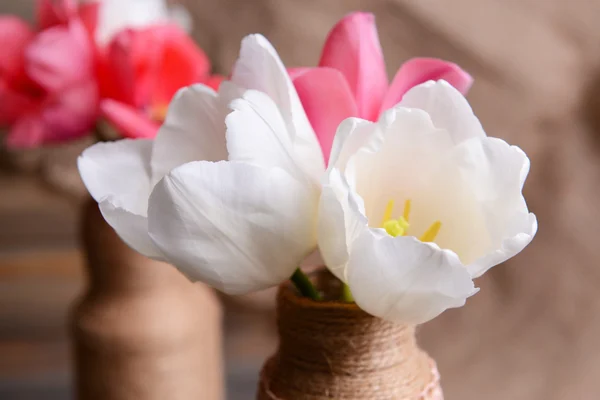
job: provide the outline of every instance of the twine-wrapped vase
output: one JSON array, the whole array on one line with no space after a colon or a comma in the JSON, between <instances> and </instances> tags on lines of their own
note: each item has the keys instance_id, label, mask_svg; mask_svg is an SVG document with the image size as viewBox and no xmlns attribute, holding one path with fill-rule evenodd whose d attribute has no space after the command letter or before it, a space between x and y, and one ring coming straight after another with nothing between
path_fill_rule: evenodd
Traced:
<instances>
[{"instance_id":1,"label":"twine-wrapped vase","mask_svg":"<svg viewBox=\"0 0 600 400\"><path fill-rule=\"evenodd\" d=\"M324 399L355 400L443 400L443 395L439 383L439 376L434 362L418 347L415 337L415 327L389 322L372 316L359 309L355 304L335 301L316 302L299 295L291 284L285 284L280 287L277 298L277 321L280 341L278 351L267 361L262 370L257 400L320 400ZM326 294L336 292L330 288L323 288L323 282L318 283Z\"/></svg>"},{"instance_id":2,"label":"twine-wrapped vase","mask_svg":"<svg viewBox=\"0 0 600 400\"><path fill-rule=\"evenodd\" d=\"M74 346L76 393L79 400L224 400L222 354L221 309L215 294L207 287L191 283L172 266L145 258L127 247L103 219L95 202L90 201L85 208L83 218L83 241L87 264L88 288L74 308L72 315L72 337Z\"/></svg>"}]
</instances>

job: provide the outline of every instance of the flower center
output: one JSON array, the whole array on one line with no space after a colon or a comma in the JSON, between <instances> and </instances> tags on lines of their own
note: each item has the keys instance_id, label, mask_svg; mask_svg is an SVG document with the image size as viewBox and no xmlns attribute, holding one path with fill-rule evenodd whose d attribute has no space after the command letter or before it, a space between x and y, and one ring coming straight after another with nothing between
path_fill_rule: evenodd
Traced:
<instances>
[{"instance_id":1,"label":"flower center","mask_svg":"<svg viewBox=\"0 0 600 400\"><path fill-rule=\"evenodd\" d=\"M392 219L392 215L394 207L394 200L390 200L387 205L383 216L382 226L390 236L394 237L406 235L410 226L409 221L411 206L411 200L409 199L405 201L403 215L396 219ZM441 221L435 221L425 232L419 239L421 242L433 242L441 229Z\"/></svg>"}]
</instances>

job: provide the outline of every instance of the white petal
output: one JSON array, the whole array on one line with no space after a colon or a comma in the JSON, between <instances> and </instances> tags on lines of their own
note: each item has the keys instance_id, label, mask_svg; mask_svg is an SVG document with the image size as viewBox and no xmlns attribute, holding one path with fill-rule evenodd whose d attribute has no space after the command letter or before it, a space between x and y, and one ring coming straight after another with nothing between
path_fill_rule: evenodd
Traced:
<instances>
[{"instance_id":1,"label":"white petal","mask_svg":"<svg viewBox=\"0 0 600 400\"><path fill-rule=\"evenodd\" d=\"M78 167L83 181L93 198L99 203L109 197L116 198L121 206L132 212L145 215L145 202L149 193L149 171L150 156L152 149L152 141L143 139L137 140L126 139L113 142L98 143L86 149L78 158Z\"/></svg>"},{"instance_id":2,"label":"white petal","mask_svg":"<svg viewBox=\"0 0 600 400\"><path fill-rule=\"evenodd\" d=\"M343 281L347 281L346 270L351 246L358 235L367 225L367 220L361 207L361 202L351 190L348 184L336 168L329 170L327 179L328 183L323 185L319 206L318 233L319 248L326 265L334 275Z\"/></svg>"},{"instance_id":3,"label":"white petal","mask_svg":"<svg viewBox=\"0 0 600 400\"><path fill-rule=\"evenodd\" d=\"M369 121L357 118L346 118L339 126L336 132L333 143L330 157L329 168L336 168L344 172L348 159L361 150L369 150L373 152L380 148L383 138L383 131L379 129L378 125Z\"/></svg>"},{"instance_id":4,"label":"white petal","mask_svg":"<svg viewBox=\"0 0 600 400\"><path fill-rule=\"evenodd\" d=\"M121 140L114 142L98 143L85 150L78 159L78 167L84 183L92 196L99 204L104 217L122 239L137 251L149 257L160 258L160 252L152 244L148 236L146 216L148 198L150 193L149 166L152 140Z\"/></svg>"},{"instance_id":5,"label":"white petal","mask_svg":"<svg viewBox=\"0 0 600 400\"><path fill-rule=\"evenodd\" d=\"M152 180L155 184L166 174L176 167L192 161L206 160L211 161L218 161L227 159L227 153L225 141L225 117L229 110L220 100L218 95L210 88L200 83L180 90L175 96L169 107L167 117L156 138L152 154Z\"/></svg>"},{"instance_id":6,"label":"white petal","mask_svg":"<svg viewBox=\"0 0 600 400\"><path fill-rule=\"evenodd\" d=\"M512 221L508 224L506 238L502 240L499 248L477 260L466 267L473 278L478 278L486 272L492 267L501 263L511 258L523 250L533 239L537 231L538 227L536 216L532 213L525 214L517 214Z\"/></svg>"},{"instance_id":7,"label":"white petal","mask_svg":"<svg viewBox=\"0 0 600 400\"><path fill-rule=\"evenodd\" d=\"M420 242L413 237L400 237L393 238L380 229L365 229L353 244L348 267L348 283L358 306L370 314L389 320L410 324L419 324L430 320L447 309L463 306L467 298L477 292L470 277L454 253L446 250L441 250L434 245Z\"/></svg>"},{"instance_id":8,"label":"white petal","mask_svg":"<svg viewBox=\"0 0 600 400\"><path fill-rule=\"evenodd\" d=\"M466 141L456 148L453 158L463 179L469 186L479 206L479 212L483 215L489 238L489 247L481 250L479 259L468 261L468 268L474 277L480 276L490 268L520 252L533 238L537 230L537 221L534 215L529 212L521 191L530 166L530 161L521 149L496 138L485 138Z\"/></svg>"},{"instance_id":9,"label":"white petal","mask_svg":"<svg viewBox=\"0 0 600 400\"><path fill-rule=\"evenodd\" d=\"M163 256L148 235L148 220L146 216L136 214L116 205L118 202L114 201L115 199L109 198L99 203L99 207L103 216L107 222L118 234L121 239L129 246L138 252L148 257L159 260L163 260Z\"/></svg>"},{"instance_id":10,"label":"white petal","mask_svg":"<svg viewBox=\"0 0 600 400\"><path fill-rule=\"evenodd\" d=\"M189 33L192 32L193 26L193 17L183 5L179 4L174 4L170 6L168 11L169 19L181 27L184 31Z\"/></svg>"},{"instance_id":11,"label":"white petal","mask_svg":"<svg viewBox=\"0 0 600 400\"><path fill-rule=\"evenodd\" d=\"M157 184L150 198L149 215L150 234L155 243L163 250L168 260L194 280L199 280L229 294L241 294L270 287L288 279L303 259L315 249L315 219L317 203L317 194L299 183L284 171L278 168L269 169L238 162L193 162L175 169Z\"/></svg>"},{"instance_id":12,"label":"white petal","mask_svg":"<svg viewBox=\"0 0 600 400\"><path fill-rule=\"evenodd\" d=\"M459 143L470 138L479 137L485 137L486 135L477 117L474 115L470 105L463 95L451 85L445 81L430 81L413 88L406 93L398 106L403 107L420 109L426 111L430 116L435 127L439 129L445 129L450 133L455 143Z\"/></svg>"},{"instance_id":13,"label":"white petal","mask_svg":"<svg viewBox=\"0 0 600 400\"><path fill-rule=\"evenodd\" d=\"M227 146L230 161L241 161L256 164L267 168L279 167L285 170L297 179L304 181L308 173L305 168L310 160L300 160L294 150L293 133L289 131L276 104L264 93L254 90L244 92L243 98L234 100L231 105L233 112L226 117L227 132Z\"/></svg>"},{"instance_id":14,"label":"white petal","mask_svg":"<svg viewBox=\"0 0 600 400\"><path fill-rule=\"evenodd\" d=\"M306 167L311 169L311 176L316 177L321 175L325 167L319 143L307 117L294 86L281 59L269 41L263 35L255 34L244 38L241 45L240 56L234 68L231 81L235 84L246 89L252 89L260 91L268 95L279 108L293 142L296 154L303 160L307 161Z\"/></svg>"},{"instance_id":15,"label":"white petal","mask_svg":"<svg viewBox=\"0 0 600 400\"><path fill-rule=\"evenodd\" d=\"M368 147L364 147L349 159L345 174L348 180L356 180L356 190L364 200L370 226L379 227L387 204L392 198L398 202L397 207L401 208L404 201L412 198L413 194L429 184L432 174L439 170L439 165L451 154L454 144L447 131L435 128L428 114L421 110L398 107L385 112L378 124L383 139L373 139Z\"/></svg>"},{"instance_id":16,"label":"white petal","mask_svg":"<svg viewBox=\"0 0 600 400\"><path fill-rule=\"evenodd\" d=\"M139 28L168 21L172 18L171 12L165 0L101 0L101 4L98 19L98 24L95 33L95 38L97 43L102 46L107 45L116 33L124 29L131 28ZM180 9L176 14L178 18L182 18L182 13ZM181 22L189 23L189 18L186 22L184 17Z\"/></svg>"},{"instance_id":17,"label":"white petal","mask_svg":"<svg viewBox=\"0 0 600 400\"><path fill-rule=\"evenodd\" d=\"M442 160L453 144L446 131L435 129L428 115L423 110L396 108L386 112L381 122L377 124L354 118L347 119L339 126L334 145L328 173L324 181L323 192L320 204L319 223L319 245L325 261L331 271L341 279L345 280L348 255L348 248L361 230L368 223L367 215L371 221L371 226L379 226L386 205L390 199L403 198L399 193L406 192L419 185L429 174L429 170ZM365 202L370 210L365 211ZM338 168L344 172L341 176Z\"/></svg>"}]
</instances>

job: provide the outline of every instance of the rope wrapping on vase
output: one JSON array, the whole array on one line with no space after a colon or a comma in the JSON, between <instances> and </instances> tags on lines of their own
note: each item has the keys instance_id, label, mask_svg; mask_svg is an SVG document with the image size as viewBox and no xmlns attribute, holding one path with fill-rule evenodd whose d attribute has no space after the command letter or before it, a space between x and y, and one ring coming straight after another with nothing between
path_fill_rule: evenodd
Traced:
<instances>
[{"instance_id":1,"label":"rope wrapping on vase","mask_svg":"<svg viewBox=\"0 0 600 400\"><path fill-rule=\"evenodd\" d=\"M418 347L415 337L415 327L386 321L369 315L354 304L334 301L316 302L300 296L290 284L285 284L280 287L277 298L278 327L280 342L277 353L267 361L261 374L258 396L258 400L321 400L327 399L350 400L442 400L443 396L439 384L439 376L434 362Z\"/></svg>"}]
</instances>

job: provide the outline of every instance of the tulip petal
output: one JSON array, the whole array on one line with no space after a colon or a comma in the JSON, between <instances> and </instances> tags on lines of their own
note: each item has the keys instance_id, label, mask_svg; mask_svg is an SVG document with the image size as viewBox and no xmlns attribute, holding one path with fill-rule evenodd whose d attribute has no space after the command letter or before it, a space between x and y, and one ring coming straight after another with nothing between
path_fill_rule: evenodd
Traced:
<instances>
[{"instance_id":1,"label":"tulip petal","mask_svg":"<svg viewBox=\"0 0 600 400\"><path fill-rule=\"evenodd\" d=\"M78 159L78 167L83 180L92 197L99 203L108 198L114 198L123 197L118 200L124 208L139 215L146 215L146 206L142 200L144 196L137 196L136 193L149 193L150 186L148 166L150 162L152 147L152 140L135 140L127 139L118 141L97 143L84 151Z\"/></svg>"},{"instance_id":2,"label":"tulip petal","mask_svg":"<svg viewBox=\"0 0 600 400\"><path fill-rule=\"evenodd\" d=\"M351 251L347 275L349 285L357 305L370 314L389 320L409 324L419 324L429 321L447 309L463 306L467 298L477 292L469 274L460 262L456 254L446 250L440 250L435 244L423 243L413 237L405 236L391 237L381 229L365 229L354 242Z\"/></svg>"},{"instance_id":3,"label":"tulip petal","mask_svg":"<svg viewBox=\"0 0 600 400\"><path fill-rule=\"evenodd\" d=\"M90 37L94 37L97 27L98 21L101 5L100 1L93 0L85 3L79 4L78 16L90 36Z\"/></svg>"},{"instance_id":4,"label":"tulip petal","mask_svg":"<svg viewBox=\"0 0 600 400\"><path fill-rule=\"evenodd\" d=\"M100 106L102 116L108 120L119 132L123 137L132 138L154 138L158 132L159 126L154 122L143 112L123 103L114 100L106 99L101 101Z\"/></svg>"},{"instance_id":5,"label":"tulip petal","mask_svg":"<svg viewBox=\"0 0 600 400\"><path fill-rule=\"evenodd\" d=\"M314 68L298 76L293 82L309 119L319 141L325 162L328 162L334 137L338 126L344 119L358 115L358 110L352 93L345 78L339 71L329 68Z\"/></svg>"},{"instance_id":6,"label":"tulip petal","mask_svg":"<svg viewBox=\"0 0 600 400\"><path fill-rule=\"evenodd\" d=\"M229 160L246 162L260 165L267 168L278 167L283 169L299 180L303 179L305 172L303 161L299 159L294 150L293 135L287 127L278 107L265 93L254 90L249 90L244 93L242 98L234 100L231 105L233 112L226 117L227 135L227 148L229 155Z\"/></svg>"},{"instance_id":7,"label":"tulip petal","mask_svg":"<svg viewBox=\"0 0 600 400\"><path fill-rule=\"evenodd\" d=\"M537 221L535 215L529 212L521 190L529 170L529 160L521 149L496 138L485 138L466 141L457 147L451 159L457 164L464 181L468 183L483 215L489 238L487 247L479 250L480 257L474 260L462 260L468 264L467 268L474 278L481 276L492 267L516 255L530 243L537 231Z\"/></svg>"},{"instance_id":8,"label":"tulip petal","mask_svg":"<svg viewBox=\"0 0 600 400\"><path fill-rule=\"evenodd\" d=\"M150 198L149 215L150 236L164 252L170 262L194 280L200 280L228 294L242 294L276 285L289 278L302 260L315 249L315 241L312 218L316 204L316 197L307 192L302 185L281 169L267 169L254 165L236 162L223 162L214 163L201 161L186 164L174 170L158 183Z\"/></svg>"},{"instance_id":9,"label":"tulip petal","mask_svg":"<svg viewBox=\"0 0 600 400\"><path fill-rule=\"evenodd\" d=\"M348 118L339 125L332 147L329 169L336 168L345 174L347 164L350 158L363 148L375 151L379 148L383 139L383 134L382 130L378 128L377 124L357 118Z\"/></svg>"},{"instance_id":10,"label":"tulip petal","mask_svg":"<svg viewBox=\"0 0 600 400\"><path fill-rule=\"evenodd\" d=\"M193 28L193 17L183 5L179 4L169 4L168 16L170 21L174 23L180 27L184 31L189 34Z\"/></svg>"},{"instance_id":11,"label":"tulip petal","mask_svg":"<svg viewBox=\"0 0 600 400\"><path fill-rule=\"evenodd\" d=\"M73 21L67 26L56 26L48 29L37 35L26 50L27 70L30 77L48 91L57 91L77 82L91 79L93 75L93 49L83 25L78 21Z\"/></svg>"},{"instance_id":12,"label":"tulip petal","mask_svg":"<svg viewBox=\"0 0 600 400\"><path fill-rule=\"evenodd\" d=\"M293 81L305 73L310 71L314 68L308 67L296 67L294 68L287 68L287 71L290 78Z\"/></svg>"},{"instance_id":13,"label":"tulip petal","mask_svg":"<svg viewBox=\"0 0 600 400\"><path fill-rule=\"evenodd\" d=\"M169 104L176 92L183 87L204 81L208 77L211 67L207 56L197 45L194 40L181 29L175 25L165 25L165 26L149 28L154 36L162 41L161 45L162 51L159 68L156 72L156 79L152 94L152 104ZM157 51L154 47L145 51Z\"/></svg>"},{"instance_id":14,"label":"tulip petal","mask_svg":"<svg viewBox=\"0 0 600 400\"><path fill-rule=\"evenodd\" d=\"M4 80L11 81L23 79L25 70L24 63L24 52L26 47L33 39L35 35L27 23L19 18L11 16L0 16L0 43L2 43L2 52L0 52L0 75Z\"/></svg>"},{"instance_id":15,"label":"tulip petal","mask_svg":"<svg viewBox=\"0 0 600 400\"><path fill-rule=\"evenodd\" d=\"M323 180L322 193L319 206L318 235L319 247L326 265L332 273L342 280L346 281L346 270L351 244L364 227L368 226L368 221L365 215L364 202L355 192L356 181L353 174L347 174L346 168L348 161L355 153L364 148L375 147L382 142L381 133L377 128L377 124L357 118L349 118L341 123L335 138L328 170Z\"/></svg>"},{"instance_id":16,"label":"tulip petal","mask_svg":"<svg viewBox=\"0 0 600 400\"><path fill-rule=\"evenodd\" d=\"M77 3L73 0L39 0L37 6L37 18L39 26L42 30L61 24L66 24L72 16L73 17L77 11Z\"/></svg>"},{"instance_id":17,"label":"tulip petal","mask_svg":"<svg viewBox=\"0 0 600 400\"><path fill-rule=\"evenodd\" d=\"M126 208L118 206L119 202L116 198L108 198L98 204L104 218L126 244L134 250L147 257L157 260L163 260L164 258L151 240L148 234L148 221L147 217L128 211Z\"/></svg>"},{"instance_id":18,"label":"tulip petal","mask_svg":"<svg viewBox=\"0 0 600 400\"><path fill-rule=\"evenodd\" d=\"M152 158L152 182L156 183L169 172L176 167L192 161L219 161L227 159L227 151L225 141L225 125L224 120L228 109L220 103L218 96L213 90L201 84L179 90L170 106L167 117L156 138Z\"/></svg>"},{"instance_id":19,"label":"tulip petal","mask_svg":"<svg viewBox=\"0 0 600 400\"><path fill-rule=\"evenodd\" d=\"M110 44L105 63L105 71L101 77L103 86L107 94L118 94L117 99L134 105L139 108L154 107L166 107L170 102L177 91L183 87L207 80L210 68L210 64L206 55L185 32L174 25L154 25L146 28L134 30L130 29L124 30L115 35L114 39Z\"/></svg>"},{"instance_id":20,"label":"tulip petal","mask_svg":"<svg viewBox=\"0 0 600 400\"><path fill-rule=\"evenodd\" d=\"M155 48L153 41L141 39L148 39L148 35L142 35L137 31L130 29L125 29L116 34L104 52L99 52L98 69L100 91L103 97L111 98L140 108L149 105L136 103L136 87L138 91L144 90L147 104L151 90L147 88L140 88L143 84L138 77L140 73L151 69L156 71L156 67L150 68L149 64L155 65L160 54L155 51L149 52L147 48Z\"/></svg>"},{"instance_id":21,"label":"tulip petal","mask_svg":"<svg viewBox=\"0 0 600 400\"><path fill-rule=\"evenodd\" d=\"M277 106L285 123L299 159L303 160L304 167L310 169L311 176L320 176L325 166L317 138L312 128L292 82L278 54L266 38L261 35L250 35L243 39L240 52L240 56L235 66L231 81L242 88L257 90L267 94Z\"/></svg>"},{"instance_id":22,"label":"tulip petal","mask_svg":"<svg viewBox=\"0 0 600 400\"><path fill-rule=\"evenodd\" d=\"M225 76L217 74L213 74L209 77L203 82L202 83L216 91L218 91L220 86L223 81L228 80Z\"/></svg>"},{"instance_id":23,"label":"tulip petal","mask_svg":"<svg viewBox=\"0 0 600 400\"><path fill-rule=\"evenodd\" d=\"M147 221L147 210L148 198L151 190L149 172L149 165L152 147L152 140L121 140L119 141L98 143L85 150L78 159L78 168L83 181L91 195L99 204L103 215L106 220L126 243L135 250L149 257L161 259L161 255L148 236Z\"/></svg>"},{"instance_id":24,"label":"tulip petal","mask_svg":"<svg viewBox=\"0 0 600 400\"><path fill-rule=\"evenodd\" d=\"M90 80L67 88L52 98L47 100L41 110L42 117L48 129L48 133L44 139L44 143L55 143L67 141L89 135L96 121L98 114L98 96L97 87L94 81Z\"/></svg>"},{"instance_id":25,"label":"tulip petal","mask_svg":"<svg viewBox=\"0 0 600 400\"><path fill-rule=\"evenodd\" d=\"M404 63L397 72L386 94L381 107L381 112L391 108L401 101L405 93L412 88L426 82L431 81L445 80L453 86L465 96L473 83L473 78L456 64L437 59L429 58L413 58Z\"/></svg>"},{"instance_id":26,"label":"tulip petal","mask_svg":"<svg viewBox=\"0 0 600 400\"><path fill-rule=\"evenodd\" d=\"M364 206L361 199L351 190L348 183L338 169L334 168L329 171L326 179L327 181L323 186L319 206L318 233L318 242L322 257L329 270L342 281L347 281L347 266L350 255L350 250L354 241L368 224L368 220L364 215Z\"/></svg>"},{"instance_id":27,"label":"tulip petal","mask_svg":"<svg viewBox=\"0 0 600 400\"><path fill-rule=\"evenodd\" d=\"M390 199L404 201L406 196L421 192L437 174L441 163L453 149L454 145L452 138L447 131L434 127L429 115L422 110L397 107L385 112L378 123L376 133L369 135L368 127L363 128L366 132L362 134L348 136L357 144L348 143L348 149L359 148L348 159L344 172L346 177L361 195L365 203L370 225L380 227L386 206ZM417 229L423 228L413 221L411 227ZM445 199L436 192L436 198ZM425 224L430 224L434 221L426 220ZM359 147L362 140L366 145ZM344 167L339 161L340 169ZM422 229L427 229L428 225Z\"/></svg>"},{"instance_id":28,"label":"tulip petal","mask_svg":"<svg viewBox=\"0 0 600 400\"><path fill-rule=\"evenodd\" d=\"M478 119L474 114L472 109L468 102L461 93L447 82L443 81L430 81L423 84L416 86L407 92L398 106L409 108L414 108L423 110L427 112L431 118L435 127L439 129L444 129L448 131L456 144L471 138L481 138L486 136L486 135Z\"/></svg>"},{"instance_id":29,"label":"tulip petal","mask_svg":"<svg viewBox=\"0 0 600 400\"><path fill-rule=\"evenodd\" d=\"M346 78L351 90L355 96L359 117L373 121L377 119L383 99L388 87L388 82L383 55L373 15L368 13L355 12L344 17L331 31L326 41L319 64L322 67L329 67L339 70Z\"/></svg>"},{"instance_id":30,"label":"tulip petal","mask_svg":"<svg viewBox=\"0 0 600 400\"><path fill-rule=\"evenodd\" d=\"M118 32L130 28L142 28L157 24L166 23L170 21L171 15L166 0L102 0L95 37L97 43L101 46L108 44Z\"/></svg>"}]
</instances>

